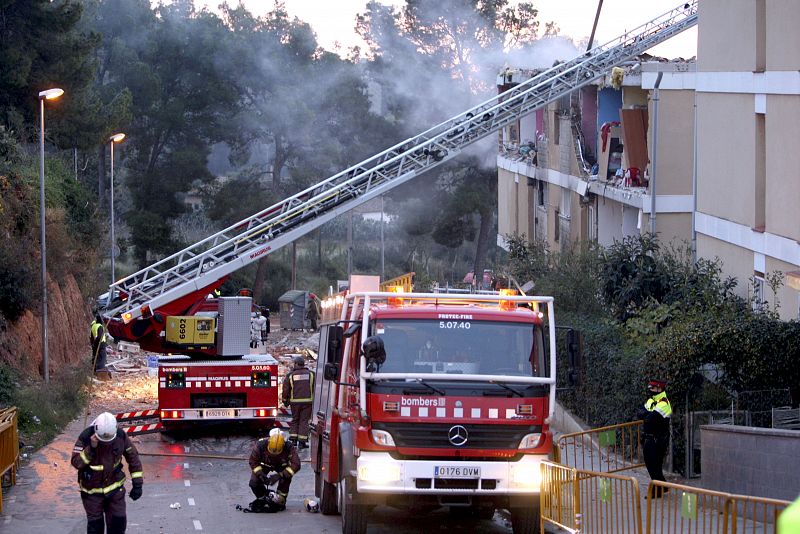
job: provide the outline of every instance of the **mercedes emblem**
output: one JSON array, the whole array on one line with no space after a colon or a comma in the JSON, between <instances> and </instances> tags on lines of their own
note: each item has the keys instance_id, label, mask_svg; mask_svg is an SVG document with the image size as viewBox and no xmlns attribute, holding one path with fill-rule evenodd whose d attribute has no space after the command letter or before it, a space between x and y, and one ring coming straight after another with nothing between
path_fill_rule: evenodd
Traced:
<instances>
[{"instance_id":1,"label":"mercedes emblem","mask_svg":"<svg viewBox=\"0 0 800 534\"><path fill-rule=\"evenodd\" d=\"M466 444L468 440L468 431L464 426L460 425L455 425L450 428L448 432L448 439L451 444L457 447L460 447Z\"/></svg>"}]
</instances>

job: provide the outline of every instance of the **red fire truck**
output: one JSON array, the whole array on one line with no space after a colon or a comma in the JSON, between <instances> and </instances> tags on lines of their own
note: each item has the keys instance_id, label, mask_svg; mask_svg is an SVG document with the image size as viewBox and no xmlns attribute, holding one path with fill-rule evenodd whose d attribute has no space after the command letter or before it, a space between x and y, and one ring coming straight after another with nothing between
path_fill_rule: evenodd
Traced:
<instances>
[{"instance_id":1,"label":"red fire truck","mask_svg":"<svg viewBox=\"0 0 800 534\"><path fill-rule=\"evenodd\" d=\"M235 421L273 427L278 414L278 362L268 354L250 354L252 300L250 296L203 298L189 309L186 315L161 315L159 319L150 322L151 326L146 336L133 340L123 321L111 319L108 323L110 333L116 338L141 342L148 349L166 354L177 353L159 357L158 366L159 385L158 390L159 408L157 413L163 426L169 428L181 427L202 422L216 422ZM148 431L160 430L157 425L149 425Z\"/></svg>"},{"instance_id":2,"label":"red fire truck","mask_svg":"<svg viewBox=\"0 0 800 534\"><path fill-rule=\"evenodd\" d=\"M339 320L323 325L321 331L318 376L314 399L311 433L311 459L323 514L342 513L343 533L364 533L371 509L378 504L428 511L442 506L471 508L478 517L491 517L497 507L510 510L514 533L533 533L539 530L540 463L552 452L552 436L548 428L555 404L555 327L552 297L458 294L424 294L366 291L341 297Z\"/></svg>"}]
</instances>

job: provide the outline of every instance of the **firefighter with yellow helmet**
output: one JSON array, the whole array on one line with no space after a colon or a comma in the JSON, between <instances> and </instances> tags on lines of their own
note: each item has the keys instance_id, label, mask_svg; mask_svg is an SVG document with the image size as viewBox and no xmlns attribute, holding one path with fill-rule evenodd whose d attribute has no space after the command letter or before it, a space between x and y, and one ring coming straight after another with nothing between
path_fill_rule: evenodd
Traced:
<instances>
[{"instance_id":1,"label":"firefighter with yellow helmet","mask_svg":"<svg viewBox=\"0 0 800 534\"><path fill-rule=\"evenodd\" d=\"M250 511L259 512L275 512L285 510L287 497L293 476L300 470L301 464L296 448L292 443L287 441L283 432L277 428L270 430L269 437L259 439L252 450L249 460L249 464L252 472L249 485L256 499L250 503ZM277 484L277 489L273 490L268 487Z\"/></svg>"}]
</instances>

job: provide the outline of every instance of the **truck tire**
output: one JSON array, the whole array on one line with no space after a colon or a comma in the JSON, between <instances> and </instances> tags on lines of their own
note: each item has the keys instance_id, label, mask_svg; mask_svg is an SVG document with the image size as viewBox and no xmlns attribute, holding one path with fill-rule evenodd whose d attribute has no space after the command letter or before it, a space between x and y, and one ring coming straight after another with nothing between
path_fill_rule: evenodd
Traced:
<instances>
[{"instance_id":1,"label":"truck tire","mask_svg":"<svg viewBox=\"0 0 800 534\"><path fill-rule=\"evenodd\" d=\"M339 512L337 502L337 486L324 480L321 474L317 476L321 477L321 490L319 495L320 501L320 510L323 515L335 515Z\"/></svg>"},{"instance_id":2,"label":"truck tire","mask_svg":"<svg viewBox=\"0 0 800 534\"><path fill-rule=\"evenodd\" d=\"M357 498L355 490L355 480L350 476L345 476L340 483L339 491L340 493L340 503L342 523L342 534L366 534L369 507L362 504L356 504ZM347 499L347 493L353 493L353 499Z\"/></svg>"},{"instance_id":3,"label":"truck tire","mask_svg":"<svg viewBox=\"0 0 800 534\"><path fill-rule=\"evenodd\" d=\"M513 534L540 534L540 513L539 500L526 507L512 508L509 510L511 515L512 530Z\"/></svg>"}]
</instances>

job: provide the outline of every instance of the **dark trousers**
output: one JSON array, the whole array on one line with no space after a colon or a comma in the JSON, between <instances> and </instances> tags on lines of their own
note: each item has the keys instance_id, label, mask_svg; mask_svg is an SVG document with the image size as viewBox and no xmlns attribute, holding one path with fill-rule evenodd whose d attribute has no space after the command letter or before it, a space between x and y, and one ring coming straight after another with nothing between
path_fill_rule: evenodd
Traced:
<instances>
[{"instance_id":1,"label":"dark trousers","mask_svg":"<svg viewBox=\"0 0 800 534\"><path fill-rule=\"evenodd\" d=\"M301 442L307 442L309 433L309 423L311 416L312 408L312 404L310 403L291 403L292 419L290 425L290 438L295 439Z\"/></svg>"},{"instance_id":2,"label":"dark trousers","mask_svg":"<svg viewBox=\"0 0 800 534\"><path fill-rule=\"evenodd\" d=\"M120 534L124 534L126 530L126 509L125 496L126 492L123 487L107 495L81 493L82 501L87 517L87 534Z\"/></svg>"},{"instance_id":3,"label":"dark trousers","mask_svg":"<svg viewBox=\"0 0 800 534\"><path fill-rule=\"evenodd\" d=\"M661 438L657 438L652 436L644 436L642 445L644 461L649 474L652 480L665 481L663 470L663 463L669 443L669 439L665 437Z\"/></svg>"},{"instance_id":4,"label":"dark trousers","mask_svg":"<svg viewBox=\"0 0 800 534\"><path fill-rule=\"evenodd\" d=\"M101 343L93 352L94 357L95 355L94 368L95 371L103 369L106 367L107 356L106 343Z\"/></svg>"},{"instance_id":5,"label":"dark trousers","mask_svg":"<svg viewBox=\"0 0 800 534\"><path fill-rule=\"evenodd\" d=\"M249 482L249 486L254 495L258 498L266 496L267 492L266 486L262 480L256 474L252 474ZM278 483L276 491L284 497L287 497L291 485L292 477L286 478L282 477ZM268 474L269 467L264 467L263 472Z\"/></svg>"}]
</instances>

